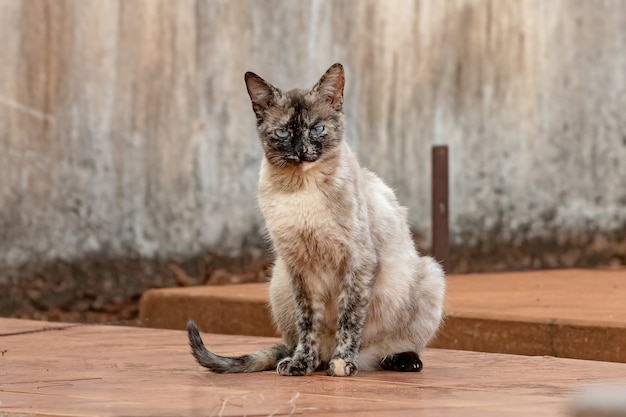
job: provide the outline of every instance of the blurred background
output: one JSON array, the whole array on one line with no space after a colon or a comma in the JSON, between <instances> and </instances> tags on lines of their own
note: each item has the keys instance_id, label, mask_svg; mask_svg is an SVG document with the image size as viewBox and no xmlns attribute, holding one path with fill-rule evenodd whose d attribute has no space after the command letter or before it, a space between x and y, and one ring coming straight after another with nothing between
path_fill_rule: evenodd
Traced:
<instances>
[{"instance_id":1,"label":"blurred background","mask_svg":"<svg viewBox=\"0 0 626 417\"><path fill-rule=\"evenodd\" d=\"M267 280L268 246L255 196L258 170L262 155L242 74L251 70L282 89L311 87L333 62L342 62L346 70L345 106L347 139L364 165L382 176L407 207L420 251L430 251L430 148L435 144L449 145L451 273L582 266L618 266L626 264L626 3L619 0L445 0L314 0L292 1L248 0L28 0L0 0L0 315L53 318L66 314L107 313L114 317L132 317L139 294L151 287Z\"/></svg>"}]
</instances>

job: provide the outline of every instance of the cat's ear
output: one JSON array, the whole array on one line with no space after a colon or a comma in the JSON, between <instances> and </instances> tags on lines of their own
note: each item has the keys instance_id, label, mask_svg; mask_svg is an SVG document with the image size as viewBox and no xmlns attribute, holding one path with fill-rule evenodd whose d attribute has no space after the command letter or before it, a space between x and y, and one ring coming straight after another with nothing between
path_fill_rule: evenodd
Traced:
<instances>
[{"instance_id":1,"label":"cat's ear","mask_svg":"<svg viewBox=\"0 0 626 417\"><path fill-rule=\"evenodd\" d=\"M257 75L251 72L246 72L245 77L245 81L247 88L253 107L253 109L257 117L261 117L264 111L271 106L278 91L275 87L270 84Z\"/></svg>"},{"instance_id":2,"label":"cat's ear","mask_svg":"<svg viewBox=\"0 0 626 417\"><path fill-rule=\"evenodd\" d=\"M343 93L345 81L343 66L339 63L334 63L325 73L311 91L315 91L319 94L320 100L323 100L332 106L335 110L339 111L342 109L343 99Z\"/></svg>"}]
</instances>

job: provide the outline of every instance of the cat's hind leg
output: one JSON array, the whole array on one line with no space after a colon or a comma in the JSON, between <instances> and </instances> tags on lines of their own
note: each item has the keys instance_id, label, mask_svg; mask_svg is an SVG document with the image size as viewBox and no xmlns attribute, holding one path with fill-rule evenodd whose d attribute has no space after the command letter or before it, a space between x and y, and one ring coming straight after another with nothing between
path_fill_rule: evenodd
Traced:
<instances>
[{"instance_id":1,"label":"cat's hind leg","mask_svg":"<svg viewBox=\"0 0 626 417\"><path fill-rule=\"evenodd\" d=\"M418 354L414 352L401 352L403 353L394 354L384 357L380 362L380 367L384 370L404 372L419 372L423 368L423 364Z\"/></svg>"},{"instance_id":2,"label":"cat's hind leg","mask_svg":"<svg viewBox=\"0 0 626 417\"><path fill-rule=\"evenodd\" d=\"M407 342L412 342L413 346L408 349L395 347L391 352L401 352L385 356L380 362L380 367L385 370L408 372L419 372L424 367L419 354L433 338L442 322L443 312L443 300L445 292L445 280L444 273L441 267L433 258L424 256L419 258L418 270L414 284L414 305L413 310L419 312L413 316L409 325L405 327L404 337Z\"/></svg>"}]
</instances>

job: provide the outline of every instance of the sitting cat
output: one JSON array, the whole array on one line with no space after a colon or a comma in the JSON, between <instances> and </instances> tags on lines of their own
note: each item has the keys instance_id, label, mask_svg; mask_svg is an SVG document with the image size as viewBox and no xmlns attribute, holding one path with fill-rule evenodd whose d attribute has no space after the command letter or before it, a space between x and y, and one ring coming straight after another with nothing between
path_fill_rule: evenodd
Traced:
<instances>
[{"instance_id":1,"label":"sitting cat","mask_svg":"<svg viewBox=\"0 0 626 417\"><path fill-rule=\"evenodd\" d=\"M188 322L188 334L192 352L199 364L219 373L252 372L276 368L279 375L306 375L322 367L332 376L353 376L359 368L365 370L419 371L423 365L418 355L433 337L441 323L445 283L443 270L433 258L418 255L407 224L407 210L399 205L391 189L374 174L359 165L355 156L343 138L344 123L343 104L344 70L340 64L334 64L311 90L281 91L251 72L245 73L245 80L256 118L258 132L265 155L260 172L258 201L277 255L270 284L270 300L273 319L284 340L284 344L238 357L218 356L206 350L194 321Z\"/></svg>"}]
</instances>

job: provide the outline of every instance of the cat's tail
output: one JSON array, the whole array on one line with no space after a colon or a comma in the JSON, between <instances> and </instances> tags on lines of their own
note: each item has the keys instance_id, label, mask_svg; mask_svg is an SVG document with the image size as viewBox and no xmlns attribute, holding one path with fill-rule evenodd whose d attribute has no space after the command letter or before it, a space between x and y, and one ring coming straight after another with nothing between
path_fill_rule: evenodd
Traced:
<instances>
[{"instance_id":1,"label":"cat's tail","mask_svg":"<svg viewBox=\"0 0 626 417\"><path fill-rule=\"evenodd\" d=\"M267 349L236 357L227 357L217 355L207 350L201 338L197 325L193 320L189 320L187 324L188 336L193 355L198 363L216 373L238 373L257 372L275 369L280 360L290 355L291 353L286 345L277 345Z\"/></svg>"}]
</instances>

